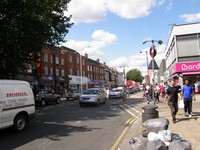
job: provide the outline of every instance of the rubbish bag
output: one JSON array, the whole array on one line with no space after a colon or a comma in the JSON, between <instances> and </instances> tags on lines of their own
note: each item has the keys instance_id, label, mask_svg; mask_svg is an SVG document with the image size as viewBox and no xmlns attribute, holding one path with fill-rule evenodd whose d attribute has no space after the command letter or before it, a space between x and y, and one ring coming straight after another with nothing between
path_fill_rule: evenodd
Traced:
<instances>
[{"instance_id":1,"label":"rubbish bag","mask_svg":"<svg viewBox=\"0 0 200 150\"><path fill-rule=\"evenodd\" d=\"M146 146L148 142L148 139L143 137L135 137L130 141L129 142L131 146L131 150L146 150Z\"/></svg>"},{"instance_id":2,"label":"rubbish bag","mask_svg":"<svg viewBox=\"0 0 200 150\"><path fill-rule=\"evenodd\" d=\"M171 142L171 138L172 140L171 135L171 131L167 130L162 130L158 132L158 138L165 143L166 142Z\"/></svg>"},{"instance_id":3,"label":"rubbish bag","mask_svg":"<svg viewBox=\"0 0 200 150\"><path fill-rule=\"evenodd\" d=\"M159 135L153 132L149 132L148 137L148 141L155 141L159 140L158 136Z\"/></svg>"},{"instance_id":4,"label":"rubbish bag","mask_svg":"<svg viewBox=\"0 0 200 150\"><path fill-rule=\"evenodd\" d=\"M179 99L178 107L181 109L185 108L184 107L184 102L182 98L180 101Z\"/></svg>"},{"instance_id":5,"label":"rubbish bag","mask_svg":"<svg viewBox=\"0 0 200 150\"><path fill-rule=\"evenodd\" d=\"M157 133L162 130L167 130L169 125L169 120L166 118L154 118L156 119L152 119L146 120L143 124L143 130L147 130L149 132L153 132Z\"/></svg>"},{"instance_id":6,"label":"rubbish bag","mask_svg":"<svg viewBox=\"0 0 200 150\"><path fill-rule=\"evenodd\" d=\"M168 150L167 144L166 146L165 143L160 140L156 140L154 141L149 141L147 144L147 149L145 150Z\"/></svg>"},{"instance_id":7,"label":"rubbish bag","mask_svg":"<svg viewBox=\"0 0 200 150\"><path fill-rule=\"evenodd\" d=\"M187 141L183 140L173 140L168 147L168 150L192 150L191 143Z\"/></svg>"}]
</instances>

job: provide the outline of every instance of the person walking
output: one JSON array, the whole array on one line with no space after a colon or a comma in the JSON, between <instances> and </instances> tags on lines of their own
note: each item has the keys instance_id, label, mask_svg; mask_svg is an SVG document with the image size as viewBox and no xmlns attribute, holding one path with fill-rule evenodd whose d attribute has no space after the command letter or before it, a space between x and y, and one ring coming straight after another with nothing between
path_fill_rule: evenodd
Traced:
<instances>
[{"instance_id":1,"label":"person walking","mask_svg":"<svg viewBox=\"0 0 200 150\"><path fill-rule=\"evenodd\" d=\"M194 90L192 85L190 85L189 80L186 79L185 81L185 85L182 87L181 92L181 96L183 97L184 103L184 107L185 115L186 117L188 112L189 117L192 117L192 99L193 97L195 101L196 100L194 94Z\"/></svg>"},{"instance_id":2,"label":"person walking","mask_svg":"<svg viewBox=\"0 0 200 150\"><path fill-rule=\"evenodd\" d=\"M178 97L180 97L180 94L179 87L175 86L175 83L173 79L171 79L170 82L170 87L169 85L166 93L166 98L168 106L170 107L172 119L173 123L176 123L176 115L178 111Z\"/></svg>"},{"instance_id":3,"label":"person walking","mask_svg":"<svg viewBox=\"0 0 200 150\"><path fill-rule=\"evenodd\" d=\"M154 89L155 101L155 102L158 101L159 103L160 99L159 101L160 93L160 88L158 84L156 82L156 85Z\"/></svg>"}]
</instances>

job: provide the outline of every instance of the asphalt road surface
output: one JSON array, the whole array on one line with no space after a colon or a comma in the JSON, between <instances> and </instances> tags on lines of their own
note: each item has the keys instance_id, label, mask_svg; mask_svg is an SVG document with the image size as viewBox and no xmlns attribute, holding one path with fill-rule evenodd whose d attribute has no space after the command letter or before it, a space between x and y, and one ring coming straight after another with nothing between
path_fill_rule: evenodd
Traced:
<instances>
[{"instance_id":1,"label":"asphalt road surface","mask_svg":"<svg viewBox=\"0 0 200 150\"><path fill-rule=\"evenodd\" d=\"M106 104L103 104L99 106L88 106L80 107L78 101L67 101L57 105L53 104L43 107L36 107L36 117L28 124L27 129L20 133L15 133L11 128L2 130L0 130L0 150L9 150L13 149L20 150L110 150L113 145L119 137L124 129L125 128L124 123L133 116L123 107L125 103L120 99L109 99Z\"/></svg>"}]
</instances>

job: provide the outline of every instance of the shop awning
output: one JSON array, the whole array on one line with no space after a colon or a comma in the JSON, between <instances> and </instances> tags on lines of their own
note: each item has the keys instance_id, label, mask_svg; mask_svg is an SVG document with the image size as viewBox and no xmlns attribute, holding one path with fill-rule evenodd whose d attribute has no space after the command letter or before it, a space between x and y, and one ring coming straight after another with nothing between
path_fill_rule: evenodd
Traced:
<instances>
[{"instance_id":1,"label":"shop awning","mask_svg":"<svg viewBox=\"0 0 200 150\"><path fill-rule=\"evenodd\" d=\"M182 75L200 75L200 71L198 72L183 72Z\"/></svg>"}]
</instances>

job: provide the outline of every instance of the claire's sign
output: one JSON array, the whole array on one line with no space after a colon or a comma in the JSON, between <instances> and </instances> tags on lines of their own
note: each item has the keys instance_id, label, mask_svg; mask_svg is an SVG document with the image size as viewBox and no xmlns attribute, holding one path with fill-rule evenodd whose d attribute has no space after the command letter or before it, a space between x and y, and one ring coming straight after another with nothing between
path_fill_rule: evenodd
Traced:
<instances>
[{"instance_id":1,"label":"claire's sign","mask_svg":"<svg viewBox=\"0 0 200 150\"><path fill-rule=\"evenodd\" d=\"M174 64L170 70L170 75L171 75L178 72L187 72L200 71L200 62L185 62L181 63L178 63Z\"/></svg>"}]
</instances>

